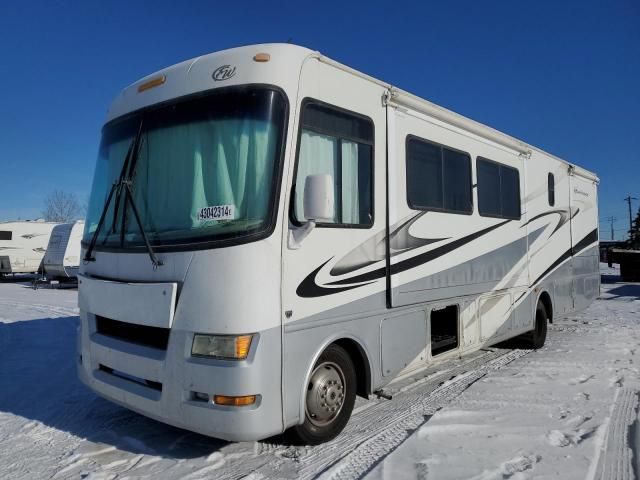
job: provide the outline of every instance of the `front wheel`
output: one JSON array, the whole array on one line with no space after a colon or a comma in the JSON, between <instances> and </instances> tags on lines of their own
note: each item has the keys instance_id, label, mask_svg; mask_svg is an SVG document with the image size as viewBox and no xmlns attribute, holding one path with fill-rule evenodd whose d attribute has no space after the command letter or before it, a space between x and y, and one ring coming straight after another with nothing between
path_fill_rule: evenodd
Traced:
<instances>
[{"instance_id":1,"label":"front wheel","mask_svg":"<svg viewBox=\"0 0 640 480\"><path fill-rule=\"evenodd\" d=\"M313 369L308 381L305 399L305 417L304 422L291 428L288 433L290 438L293 442L311 445L323 443L336 437L345 427L350 417L355 402L356 392L356 375L352 360L346 351L338 345L332 344L320 356Z\"/></svg>"}]
</instances>

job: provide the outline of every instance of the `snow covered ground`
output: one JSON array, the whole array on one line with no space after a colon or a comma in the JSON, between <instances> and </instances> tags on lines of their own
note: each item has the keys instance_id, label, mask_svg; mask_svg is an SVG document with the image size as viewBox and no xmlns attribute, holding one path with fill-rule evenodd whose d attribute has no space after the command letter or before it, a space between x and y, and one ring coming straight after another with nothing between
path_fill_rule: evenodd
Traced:
<instances>
[{"instance_id":1,"label":"snow covered ground","mask_svg":"<svg viewBox=\"0 0 640 480\"><path fill-rule=\"evenodd\" d=\"M98 398L78 383L75 374L76 291L33 289L22 283L0 283L0 478L7 479L242 478L254 479L281 478L453 479L552 478L570 479L639 478L640 465L632 450L640 448L640 423L637 410L640 378L640 284L615 283L616 272L604 268L603 296L582 314L556 320L550 328L546 346L538 351L521 350L516 343L480 352L468 358L450 361L388 389L394 398L360 401L344 433L333 442L313 448L288 446L277 439L248 443L228 443L163 425Z\"/></svg>"}]
</instances>

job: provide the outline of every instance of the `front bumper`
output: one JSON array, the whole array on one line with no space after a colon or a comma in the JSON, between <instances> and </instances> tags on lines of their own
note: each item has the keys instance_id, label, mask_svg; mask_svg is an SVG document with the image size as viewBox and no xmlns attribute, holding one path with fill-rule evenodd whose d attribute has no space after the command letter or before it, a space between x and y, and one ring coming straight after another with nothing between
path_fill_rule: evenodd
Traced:
<instances>
[{"instance_id":1,"label":"front bumper","mask_svg":"<svg viewBox=\"0 0 640 480\"><path fill-rule=\"evenodd\" d=\"M95 316L81 310L79 338L78 375L82 382L99 395L122 406L164 423L206 435L231 441L249 441L262 439L282 432L280 331L276 328L260 332L254 340L247 361L229 361L190 357L193 332L171 329L167 350L154 348L103 335L96 331ZM215 394L235 396L258 395L256 404L244 407L228 407L201 400L195 396L196 391L211 396Z\"/></svg>"}]
</instances>

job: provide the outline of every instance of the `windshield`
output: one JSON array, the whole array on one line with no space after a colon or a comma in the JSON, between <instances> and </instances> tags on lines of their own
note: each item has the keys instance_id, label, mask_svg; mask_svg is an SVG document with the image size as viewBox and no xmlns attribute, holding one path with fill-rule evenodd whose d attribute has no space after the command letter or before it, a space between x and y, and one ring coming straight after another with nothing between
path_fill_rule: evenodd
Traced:
<instances>
[{"instance_id":1,"label":"windshield","mask_svg":"<svg viewBox=\"0 0 640 480\"><path fill-rule=\"evenodd\" d=\"M139 211L142 225L152 245L169 245L237 238L264 232L272 225L275 217L274 207L287 106L283 94L267 88L253 87L231 87L202 96L192 97L159 107L150 108L111 122L104 126L87 215L83 242L90 242L112 186L120 176L127 153L137 133L141 129L140 145L137 156L126 175L130 177L133 200ZM125 247L143 245L143 238L128 201L111 201L96 245Z\"/></svg>"}]
</instances>

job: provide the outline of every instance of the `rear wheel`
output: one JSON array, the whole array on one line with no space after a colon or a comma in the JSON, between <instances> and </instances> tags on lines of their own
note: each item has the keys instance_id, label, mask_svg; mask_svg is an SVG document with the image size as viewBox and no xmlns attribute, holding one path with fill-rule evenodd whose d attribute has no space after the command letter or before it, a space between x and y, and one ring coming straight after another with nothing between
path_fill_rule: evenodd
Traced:
<instances>
[{"instance_id":1,"label":"rear wheel","mask_svg":"<svg viewBox=\"0 0 640 480\"><path fill-rule=\"evenodd\" d=\"M305 399L305 418L303 424L292 427L288 432L290 438L294 443L313 444L319 444L335 438L343 429L348 421L354 406L356 393L356 375L352 360L346 351L336 344L329 346L321 355L314 367L308 381Z\"/></svg>"},{"instance_id":2,"label":"rear wheel","mask_svg":"<svg viewBox=\"0 0 640 480\"><path fill-rule=\"evenodd\" d=\"M545 342L547 333L548 315L545 307L542 302L538 302L537 309L536 307L535 324L534 329L530 333L529 343L532 349L537 349L543 347Z\"/></svg>"}]
</instances>

